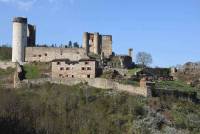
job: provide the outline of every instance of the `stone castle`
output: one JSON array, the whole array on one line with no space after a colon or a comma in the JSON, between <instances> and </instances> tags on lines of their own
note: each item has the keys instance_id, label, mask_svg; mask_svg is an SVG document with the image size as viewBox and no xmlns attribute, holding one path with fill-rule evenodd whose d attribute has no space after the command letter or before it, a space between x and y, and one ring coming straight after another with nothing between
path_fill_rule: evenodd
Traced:
<instances>
[{"instance_id":1,"label":"stone castle","mask_svg":"<svg viewBox=\"0 0 200 134\"><path fill-rule=\"evenodd\" d=\"M34 25L28 24L27 18L19 17L13 18L13 27L12 50L12 61L16 66L16 71L14 77L14 88L18 88L24 84L30 85L31 84L39 84L45 82L55 83L60 84L72 85L82 83L86 83L90 86L98 88L109 89L114 89L131 93L147 97L147 96L151 96L151 92L150 88L146 86L140 85L140 87L136 86L128 85L121 84L112 80L109 80L105 78L98 78L100 74L105 71L110 70L115 71L118 69L126 69L132 67L132 49L129 49L127 55L115 55L112 49L112 35L102 35L98 33L93 33L83 32L83 42L82 47L78 48L48 47L44 47L36 46L36 28ZM39 79L32 79L34 80L25 79L25 73L23 69L23 64L35 63L39 62L50 63L51 65L51 71L47 77Z\"/></svg>"},{"instance_id":2,"label":"stone castle","mask_svg":"<svg viewBox=\"0 0 200 134\"><path fill-rule=\"evenodd\" d=\"M81 48L68 48L46 47L40 47L36 46L36 26L29 24L27 18L19 17L13 18L13 25L12 56L12 62L17 62L21 64L25 63L38 62L52 62L52 77L58 77L63 78L67 77L74 78L72 77L85 78L92 78L96 77L97 71L100 68L108 67L127 68L131 67L132 63L132 49L129 49L128 55L119 55L117 56L113 54L112 45L112 35L102 35L96 32L94 33L83 32L83 42ZM92 58L91 55L100 58Z\"/></svg>"}]
</instances>

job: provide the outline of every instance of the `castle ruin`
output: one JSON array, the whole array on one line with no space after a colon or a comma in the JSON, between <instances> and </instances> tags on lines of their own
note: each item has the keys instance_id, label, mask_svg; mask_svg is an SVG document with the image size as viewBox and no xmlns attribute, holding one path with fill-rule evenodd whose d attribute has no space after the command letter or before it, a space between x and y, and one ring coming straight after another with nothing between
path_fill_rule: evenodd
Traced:
<instances>
[{"instance_id":1,"label":"castle ruin","mask_svg":"<svg viewBox=\"0 0 200 134\"><path fill-rule=\"evenodd\" d=\"M99 55L103 54L106 58L109 58L112 54L112 36L110 35L100 35L100 34L96 32L97 33L92 33L84 32L83 35L83 43L82 47L86 50L86 53L93 53Z\"/></svg>"},{"instance_id":2,"label":"castle ruin","mask_svg":"<svg viewBox=\"0 0 200 134\"><path fill-rule=\"evenodd\" d=\"M96 69L102 69L107 66L114 68L130 68L132 65L132 49L129 49L128 55L114 55L112 49L112 35L102 35L97 32L93 33L85 32L83 34L83 40L82 47L78 48L47 47L36 46L36 26L29 24L27 18L19 17L15 17L13 20L13 41L12 46L13 44L12 55L12 62L18 62L21 66L23 63L40 62L51 62L53 70L52 71L53 74L52 77L60 77L60 78L71 77L73 76L79 78L92 78L96 77ZM61 62L65 61L65 64L57 65L54 63L57 62L63 63ZM84 65L83 58L86 62L91 64ZM76 70L66 70L66 68L73 68ZM66 75L63 76L62 72ZM94 57L90 56L93 55ZM59 70L64 69L65 70ZM85 69L82 68L87 68Z\"/></svg>"}]
</instances>

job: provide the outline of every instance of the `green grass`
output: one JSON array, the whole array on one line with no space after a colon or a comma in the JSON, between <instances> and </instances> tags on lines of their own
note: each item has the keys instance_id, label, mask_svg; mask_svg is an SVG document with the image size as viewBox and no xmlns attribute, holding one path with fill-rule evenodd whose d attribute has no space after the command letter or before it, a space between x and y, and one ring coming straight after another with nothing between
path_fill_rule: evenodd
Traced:
<instances>
[{"instance_id":1,"label":"green grass","mask_svg":"<svg viewBox=\"0 0 200 134\"><path fill-rule=\"evenodd\" d=\"M119 83L127 85L139 86L139 82L138 81L128 80L123 80Z\"/></svg>"},{"instance_id":2,"label":"green grass","mask_svg":"<svg viewBox=\"0 0 200 134\"><path fill-rule=\"evenodd\" d=\"M25 75L26 79L35 79L40 77L40 73L38 67L36 66L27 64L27 65L24 66L24 69L26 73Z\"/></svg>"},{"instance_id":3,"label":"green grass","mask_svg":"<svg viewBox=\"0 0 200 134\"><path fill-rule=\"evenodd\" d=\"M10 67L6 69L1 69L0 67L0 76L6 76L14 73L15 69L14 68L10 68Z\"/></svg>"},{"instance_id":4,"label":"green grass","mask_svg":"<svg viewBox=\"0 0 200 134\"><path fill-rule=\"evenodd\" d=\"M134 68L132 69L128 69L128 75L134 75L138 72L142 70L142 68Z\"/></svg>"},{"instance_id":5,"label":"green grass","mask_svg":"<svg viewBox=\"0 0 200 134\"><path fill-rule=\"evenodd\" d=\"M176 81L158 81L160 82L157 81L155 86L157 87L155 88L163 88L168 89L171 90L169 89L175 90L173 89L184 91L195 91L198 89L191 87L192 86L188 85L184 82L179 80L174 80Z\"/></svg>"},{"instance_id":6,"label":"green grass","mask_svg":"<svg viewBox=\"0 0 200 134\"><path fill-rule=\"evenodd\" d=\"M24 65L24 69L26 73L25 75L26 79L34 79L41 78L42 76L42 74L49 72L50 72L50 68L51 68L49 64L43 63L31 63L33 64L28 64Z\"/></svg>"}]
</instances>

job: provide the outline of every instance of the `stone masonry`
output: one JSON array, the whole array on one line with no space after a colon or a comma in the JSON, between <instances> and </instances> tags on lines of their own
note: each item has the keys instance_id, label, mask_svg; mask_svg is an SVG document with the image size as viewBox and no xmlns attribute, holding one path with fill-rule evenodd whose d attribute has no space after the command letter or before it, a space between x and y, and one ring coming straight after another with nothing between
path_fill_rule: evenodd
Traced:
<instances>
[{"instance_id":1,"label":"stone masonry","mask_svg":"<svg viewBox=\"0 0 200 134\"><path fill-rule=\"evenodd\" d=\"M86 51L86 53L93 53L99 55L103 54L106 58L109 58L112 54L112 36L110 35L101 35L98 33L91 33L85 32L83 35L83 45L82 45L83 47Z\"/></svg>"},{"instance_id":2,"label":"stone masonry","mask_svg":"<svg viewBox=\"0 0 200 134\"><path fill-rule=\"evenodd\" d=\"M26 47L25 60L27 62L51 62L52 60L59 59L68 59L72 61L77 61L83 58L88 58L87 53L86 55L85 49L81 48L63 48L45 47Z\"/></svg>"},{"instance_id":3,"label":"stone masonry","mask_svg":"<svg viewBox=\"0 0 200 134\"><path fill-rule=\"evenodd\" d=\"M52 78L59 78L63 79L70 78L95 78L96 76L96 62L95 60L87 59L82 59L78 61L71 61L68 59L64 59L66 60L60 59L62 60L56 60L52 61Z\"/></svg>"}]
</instances>

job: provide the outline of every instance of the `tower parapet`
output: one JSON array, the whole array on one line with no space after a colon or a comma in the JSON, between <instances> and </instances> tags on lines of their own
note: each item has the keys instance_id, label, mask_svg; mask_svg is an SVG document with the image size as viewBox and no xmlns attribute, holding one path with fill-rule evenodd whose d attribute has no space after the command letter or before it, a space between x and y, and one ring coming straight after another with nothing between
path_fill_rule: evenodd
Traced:
<instances>
[{"instance_id":1,"label":"tower parapet","mask_svg":"<svg viewBox=\"0 0 200 134\"><path fill-rule=\"evenodd\" d=\"M27 18L21 17L16 17L14 18L13 19L13 24L15 22L27 24Z\"/></svg>"}]
</instances>

